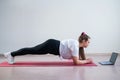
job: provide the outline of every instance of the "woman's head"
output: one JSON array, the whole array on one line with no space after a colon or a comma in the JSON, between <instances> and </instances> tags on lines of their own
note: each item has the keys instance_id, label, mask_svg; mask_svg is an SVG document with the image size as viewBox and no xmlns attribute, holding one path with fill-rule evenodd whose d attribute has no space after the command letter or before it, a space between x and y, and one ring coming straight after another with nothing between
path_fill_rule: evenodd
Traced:
<instances>
[{"instance_id":1,"label":"woman's head","mask_svg":"<svg viewBox=\"0 0 120 80\"><path fill-rule=\"evenodd\" d=\"M80 44L80 47L85 47L85 48L89 45L90 41L89 42L90 37L84 32L82 32L81 35L80 35L78 40Z\"/></svg>"}]
</instances>

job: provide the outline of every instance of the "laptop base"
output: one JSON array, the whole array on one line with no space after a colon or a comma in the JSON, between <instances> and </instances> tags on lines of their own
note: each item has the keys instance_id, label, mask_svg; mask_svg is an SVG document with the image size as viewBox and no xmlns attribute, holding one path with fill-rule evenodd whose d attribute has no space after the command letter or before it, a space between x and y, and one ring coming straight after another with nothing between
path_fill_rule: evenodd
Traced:
<instances>
[{"instance_id":1,"label":"laptop base","mask_svg":"<svg viewBox=\"0 0 120 80\"><path fill-rule=\"evenodd\" d=\"M112 62L108 61L102 61L104 62L99 62L99 64L104 65L114 65Z\"/></svg>"}]
</instances>

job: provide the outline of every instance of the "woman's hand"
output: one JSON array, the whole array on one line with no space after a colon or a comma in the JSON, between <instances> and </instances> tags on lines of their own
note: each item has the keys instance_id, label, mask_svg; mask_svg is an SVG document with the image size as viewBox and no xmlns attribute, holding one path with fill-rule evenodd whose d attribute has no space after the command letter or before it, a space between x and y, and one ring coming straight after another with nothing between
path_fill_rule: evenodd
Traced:
<instances>
[{"instance_id":1,"label":"woman's hand","mask_svg":"<svg viewBox=\"0 0 120 80\"><path fill-rule=\"evenodd\" d=\"M89 58L87 59L86 60L87 63L92 63L94 61L90 58Z\"/></svg>"}]
</instances>

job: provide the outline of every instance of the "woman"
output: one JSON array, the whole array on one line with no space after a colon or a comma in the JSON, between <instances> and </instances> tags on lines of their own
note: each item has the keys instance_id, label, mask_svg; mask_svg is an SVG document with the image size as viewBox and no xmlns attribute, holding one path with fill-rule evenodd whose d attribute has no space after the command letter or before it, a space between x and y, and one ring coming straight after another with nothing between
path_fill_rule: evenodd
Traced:
<instances>
[{"instance_id":1,"label":"woman","mask_svg":"<svg viewBox=\"0 0 120 80\"><path fill-rule=\"evenodd\" d=\"M51 54L58 55L65 59L72 59L74 64L76 65L78 64L82 64L91 63L92 61L92 59L86 59L84 52L84 48L85 48L89 45L89 41L90 37L86 34L83 32L78 39L79 40L70 39L61 41L53 39L50 39L41 44L38 45L34 47L28 48L23 48L17 51L5 53L4 56L6 57L9 64L13 64L14 63L14 59L16 55L17 56L29 54L49 54L47 53Z\"/></svg>"}]
</instances>

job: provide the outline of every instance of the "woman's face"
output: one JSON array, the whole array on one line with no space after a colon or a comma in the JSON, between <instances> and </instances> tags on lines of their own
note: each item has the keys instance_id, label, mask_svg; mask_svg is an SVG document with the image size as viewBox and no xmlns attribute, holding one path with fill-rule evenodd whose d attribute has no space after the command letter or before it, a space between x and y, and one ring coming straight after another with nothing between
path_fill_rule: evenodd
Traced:
<instances>
[{"instance_id":1,"label":"woman's face","mask_svg":"<svg viewBox=\"0 0 120 80\"><path fill-rule=\"evenodd\" d=\"M88 38L88 41L83 40L82 45L83 43L83 47L86 47L84 48L88 47L88 46L90 42Z\"/></svg>"}]
</instances>

